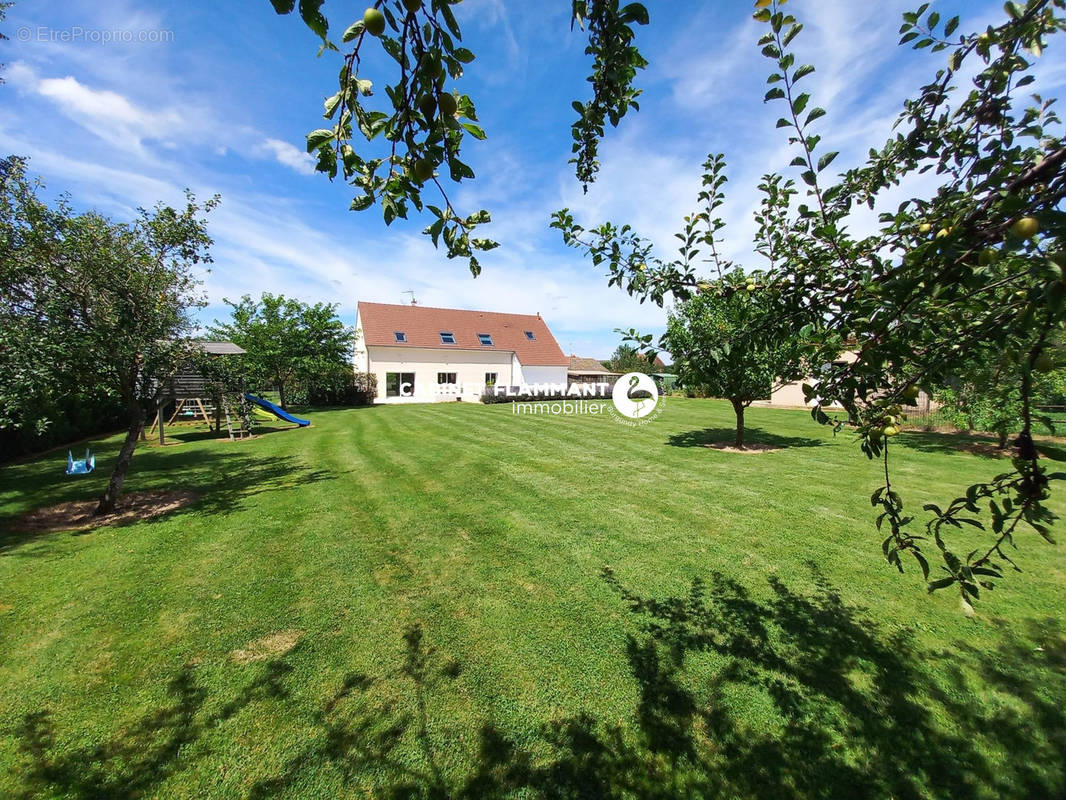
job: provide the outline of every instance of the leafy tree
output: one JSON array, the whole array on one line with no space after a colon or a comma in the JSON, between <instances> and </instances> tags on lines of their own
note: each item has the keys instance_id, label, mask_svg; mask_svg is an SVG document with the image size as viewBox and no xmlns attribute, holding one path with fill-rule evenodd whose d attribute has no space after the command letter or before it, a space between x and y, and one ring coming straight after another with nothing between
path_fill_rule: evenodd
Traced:
<instances>
[{"instance_id":1,"label":"leafy tree","mask_svg":"<svg viewBox=\"0 0 1066 800\"><path fill-rule=\"evenodd\" d=\"M619 345L605 365L611 372L622 373L638 372L651 375L658 371L653 360L648 358L636 347L630 344L624 343Z\"/></svg>"},{"instance_id":2,"label":"leafy tree","mask_svg":"<svg viewBox=\"0 0 1066 800\"><path fill-rule=\"evenodd\" d=\"M47 395L72 389L113 395L122 403L129 427L96 514L110 513L119 497L144 420L144 407L158 403L162 383L189 354L190 346L184 336L193 329L189 311L203 304L195 293L194 265L209 261L210 240L201 214L217 204L217 197L200 206L190 194L182 211L161 205L150 211L142 210L133 223L116 223L94 212L77 215L61 200L53 209L37 197L38 185L27 181L22 161L8 158L0 167L3 189L0 210L0 396L6 424L47 424L34 415L55 405L46 401Z\"/></svg>"},{"instance_id":3,"label":"leafy tree","mask_svg":"<svg viewBox=\"0 0 1066 800\"><path fill-rule=\"evenodd\" d=\"M337 305L321 303L311 305L280 295L264 293L258 302L246 294L239 302L224 301L231 307L231 321L224 323L217 321L209 329L212 336L231 341L247 351L245 358L251 380L262 386L275 386L279 391L281 407L286 407L286 390L295 381L314 381L317 377L338 374L350 375L355 332L337 317Z\"/></svg>"},{"instance_id":4,"label":"leafy tree","mask_svg":"<svg viewBox=\"0 0 1066 800\"><path fill-rule=\"evenodd\" d=\"M904 108L890 141L870 151L868 161L829 181L827 172L838 153L821 152L817 121L826 115L801 88L815 66L797 63L789 49L803 26L775 0L758 0L755 17L768 28L758 44L773 66L765 99L786 106L777 126L786 130L796 154L792 162L804 189L782 174L764 175L755 249L770 262L766 280L783 288L763 324L772 327L784 319L808 320L805 333L830 350L853 338L860 343L857 360L820 381L818 395L842 404L858 426L866 455L884 460L884 483L874 494L886 558L902 570L901 555L911 554L928 577L924 543L932 540L943 560L943 577L929 582L930 590L956 586L964 609L1012 563L1005 549L1024 524L1047 539L1053 515L1044 504L1051 479L1032 443L1033 370L1066 320L1066 287L1061 239L1066 221L1060 206L1066 195L1066 154L1051 99L1034 96L1030 105L1019 108L1020 90L1034 80L1027 72L1052 35L1065 28L1061 0L1007 2L1005 22L974 33L958 34L959 18L943 19L926 4L904 15L901 43L938 54L934 76ZM1027 336L1017 375L1021 412L1013 470L976 485L944 508L929 503L925 536L918 535L890 478L889 443L897 404L918 385L940 385L967 368L969 352L987 347L1007 358L1020 330ZM689 262L647 262L648 244L628 228L608 224L592 230L594 253L611 266L611 282L659 303L670 294L684 298L699 290L698 277ZM938 179L936 188L884 209L883 195L919 173ZM947 535L964 523L989 532L988 545L962 557L955 553ZM859 238L847 226L852 210L863 205L881 210L877 231ZM564 210L555 219L567 238L587 236ZM814 417L839 428L845 424L816 407ZM969 91L958 91L959 76L973 74Z\"/></svg>"},{"instance_id":5,"label":"leafy tree","mask_svg":"<svg viewBox=\"0 0 1066 800\"><path fill-rule=\"evenodd\" d=\"M769 336L765 327L758 327L765 317L774 288L763 285L759 275L745 276L741 270L736 271L678 306L670 315L667 329L660 342L674 355L680 379L684 385L704 389L710 396L726 398L731 402L736 418L735 446L744 447L745 409L755 400L768 399L774 387L803 375L804 349L794 331L786 327Z\"/></svg>"}]
</instances>

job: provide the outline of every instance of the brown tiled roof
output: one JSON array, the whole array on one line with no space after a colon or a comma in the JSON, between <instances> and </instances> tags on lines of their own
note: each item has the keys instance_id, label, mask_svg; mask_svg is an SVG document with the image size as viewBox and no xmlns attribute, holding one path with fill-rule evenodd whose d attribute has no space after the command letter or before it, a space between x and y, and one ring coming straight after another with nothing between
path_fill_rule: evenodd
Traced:
<instances>
[{"instance_id":1,"label":"brown tiled roof","mask_svg":"<svg viewBox=\"0 0 1066 800\"><path fill-rule=\"evenodd\" d=\"M540 366L565 366L569 363L541 316L438 308L416 305L401 305L359 302L358 313L366 345L420 348L493 350L515 352L521 365ZM453 332L456 345L442 344L440 332ZM477 334L491 334L493 346L481 346ZM397 343L395 335L399 330L405 333L407 342ZM527 339L525 331L532 331L534 340Z\"/></svg>"},{"instance_id":2,"label":"brown tiled roof","mask_svg":"<svg viewBox=\"0 0 1066 800\"><path fill-rule=\"evenodd\" d=\"M569 359L569 371L577 373L594 373L612 374L602 363L595 359L578 357L571 355Z\"/></svg>"}]
</instances>

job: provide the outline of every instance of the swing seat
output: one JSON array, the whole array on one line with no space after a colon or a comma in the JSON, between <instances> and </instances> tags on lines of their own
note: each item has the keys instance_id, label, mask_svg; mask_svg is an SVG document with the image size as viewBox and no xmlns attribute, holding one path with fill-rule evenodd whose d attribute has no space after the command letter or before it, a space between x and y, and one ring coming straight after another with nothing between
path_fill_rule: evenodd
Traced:
<instances>
[{"instance_id":1,"label":"swing seat","mask_svg":"<svg viewBox=\"0 0 1066 800\"><path fill-rule=\"evenodd\" d=\"M95 468L95 454L92 454L87 448L84 460L74 460L71 452L68 450L68 459L66 471L66 475L84 475L93 472Z\"/></svg>"}]
</instances>

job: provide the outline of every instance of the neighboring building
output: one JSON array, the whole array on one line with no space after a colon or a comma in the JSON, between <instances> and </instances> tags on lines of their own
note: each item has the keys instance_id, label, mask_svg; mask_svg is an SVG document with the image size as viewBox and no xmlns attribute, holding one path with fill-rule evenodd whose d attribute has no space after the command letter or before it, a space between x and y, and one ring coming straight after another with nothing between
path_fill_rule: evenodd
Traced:
<instances>
[{"instance_id":1,"label":"neighboring building","mask_svg":"<svg viewBox=\"0 0 1066 800\"><path fill-rule=\"evenodd\" d=\"M613 384L621 374L609 371L599 360L591 358L583 358L572 355L569 358L568 379L570 383L605 383Z\"/></svg>"},{"instance_id":2,"label":"neighboring building","mask_svg":"<svg viewBox=\"0 0 1066 800\"><path fill-rule=\"evenodd\" d=\"M755 406L763 406L793 408L812 408L815 402L806 402L802 388L803 383L807 383L814 387L818 385L819 379L817 375L811 375L800 380L787 383L780 386L773 390L769 400L756 402ZM904 407L911 410L907 413L914 413L912 409L917 408L918 413L928 413L935 410L938 406L925 391L920 391L918 397L913 404ZM840 354L837 360L831 362L833 366L842 367L854 362L858 357L858 353L853 350L846 350ZM831 410L843 410L840 405L835 403L823 406Z\"/></svg>"},{"instance_id":3,"label":"neighboring building","mask_svg":"<svg viewBox=\"0 0 1066 800\"><path fill-rule=\"evenodd\" d=\"M755 405L776 407L797 408L813 407L814 402L807 403L801 386L806 383L816 387L819 381L817 375L811 375L796 381L789 382L779 386L773 390L768 401L758 401ZM845 366L857 360L857 352L845 349L835 361L831 362L833 366ZM823 406L828 409L841 410L840 406L836 404Z\"/></svg>"},{"instance_id":4,"label":"neighboring building","mask_svg":"<svg viewBox=\"0 0 1066 800\"><path fill-rule=\"evenodd\" d=\"M378 402L432 402L438 400L478 400L487 385L520 386L524 384L566 383L569 363L541 315L525 315L401 305L359 302L356 324L357 338L354 360L355 371L372 373L377 377Z\"/></svg>"}]
</instances>

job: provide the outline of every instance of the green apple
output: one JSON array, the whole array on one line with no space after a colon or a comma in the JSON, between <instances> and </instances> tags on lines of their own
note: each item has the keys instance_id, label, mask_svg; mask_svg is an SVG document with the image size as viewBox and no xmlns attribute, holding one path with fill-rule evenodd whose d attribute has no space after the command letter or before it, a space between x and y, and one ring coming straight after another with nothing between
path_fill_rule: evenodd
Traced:
<instances>
[{"instance_id":1,"label":"green apple","mask_svg":"<svg viewBox=\"0 0 1066 800\"><path fill-rule=\"evenodd\" d=\"M419 11L422 6L422 0L403 0L403 5L408 12L413 13Z\"/></svg>"},{"instance_id":2,"label":"green apple","mask_svg":"<svg viewBox=\"0 0 1066 800\"><path fill-rule=\"evenodd\" d=\"M935 238L939 239L949 237L952 231L952 227L945 227L938 231Z\"/></svg>"},{"instance_id":3,"label":"green apple","mask_svg":"<svg viewBox=\"0 0 1066 800\"><path fill-rule=\"evenodd\" d=\"M442 93L439 98L438 105L441 117L450 117L455 116L457 109L457 102L455 96L450 93Z\"/></svg>"},{"instance_id":4,"label":"green apple","mask_svg":"<svg viewBox=\"0 0 1066 800\"><path fill-rule=\"evenodd\" d=\"M881 429L882 434L886 437L890 437L895 436L899 433L898 429L892 425L888 425Z\"/></svg>"},{"instance_id":5,"label":"green apple","mask_svg":"<svg viewBox=\"0 0 1066 800\"><path fill-rule=\"evenodd\" d=\"M419 109L428 121L432 119L437 107L436 101L432 95L428 94L422 96L418 102Z\"/></svg>"},{"instance_id":6,"label":"green apple","mask_svg":"<svg viewBox=\"0 0 1066 800\"><path fill-rule=\"evenodd\" d=\"M438 52L434 51L425 55L422 62L424 73L434 80L439 80L444 74L444 70L443 63Z\"/></svg>"},{"instance_id":7,"label":"green apple","mask_svg":"<svg viewBox=\"0 0 1066 800\"><path fill-rule=\"evenodd\" d=\"M922 223L918 229L920 234L928 234L932 229L932 225L929 223Z\"/></svg>"},{"instance_id":8,"label":"green apple","mask_svg":"<svg viewBox=\"0 0 1066 800\"><path fill-rule=\"evenodd\" d=\"M386 20L382 12L375 8L371 7L364 10L363 20L365 28L368 32L375 36L379 36L384 32L386 25Z\"/></svg>"},{"instance_id":9,"label":"green apple","mask_svg":"<svg viewBox=\"0 0 1066 800\"><path fill-rule=\"evenodd\" d=\"M754 292L756 288L755 284L749 283L745 287L748 292Z\"/></svg>"},{"instance_id":10,"label":"green apple","mask_svg":"<svg viewBox=\"0 0 1066 800\"><path fill-rule=\"evenodd\" d=\"M997 262L1000 256L1000 252L997 248L988 247L981 250L979 254L979 264L982 266L988 266Z\"/></svg>"},{"instance_id":11,"label":"green apple","mask_svg":"<svg viewBox=\"0 0 1066 800\"><path fill-rule=\"evenodd\" d=\"M913 384L903 389L902 396L905 400L914 401L918 399L919 393L919 388Z\"/></svg>"},{"instance_id":12,"label":"green apple","mask_svg":"<svg viewBox=\"0 0 1066 800\"><path fill-rule=\"evenodd\" d=\"M430 160L423 158L419 158L414 163L412 172L415 178L421 183L432 178L435 166Z\"/></svg>"},{"instance_id":13,"label":"green apple","mask_svg":"<svg viewBox=\"0 0 1066 800\"><path fill-rule=\"evenodd\" d=\"M1015 237L1026 239L1035 237L1040 229L1039 221L1033 217L1022 217L1011 226L1010 231Z\"/></svg>"}]
</instances>

